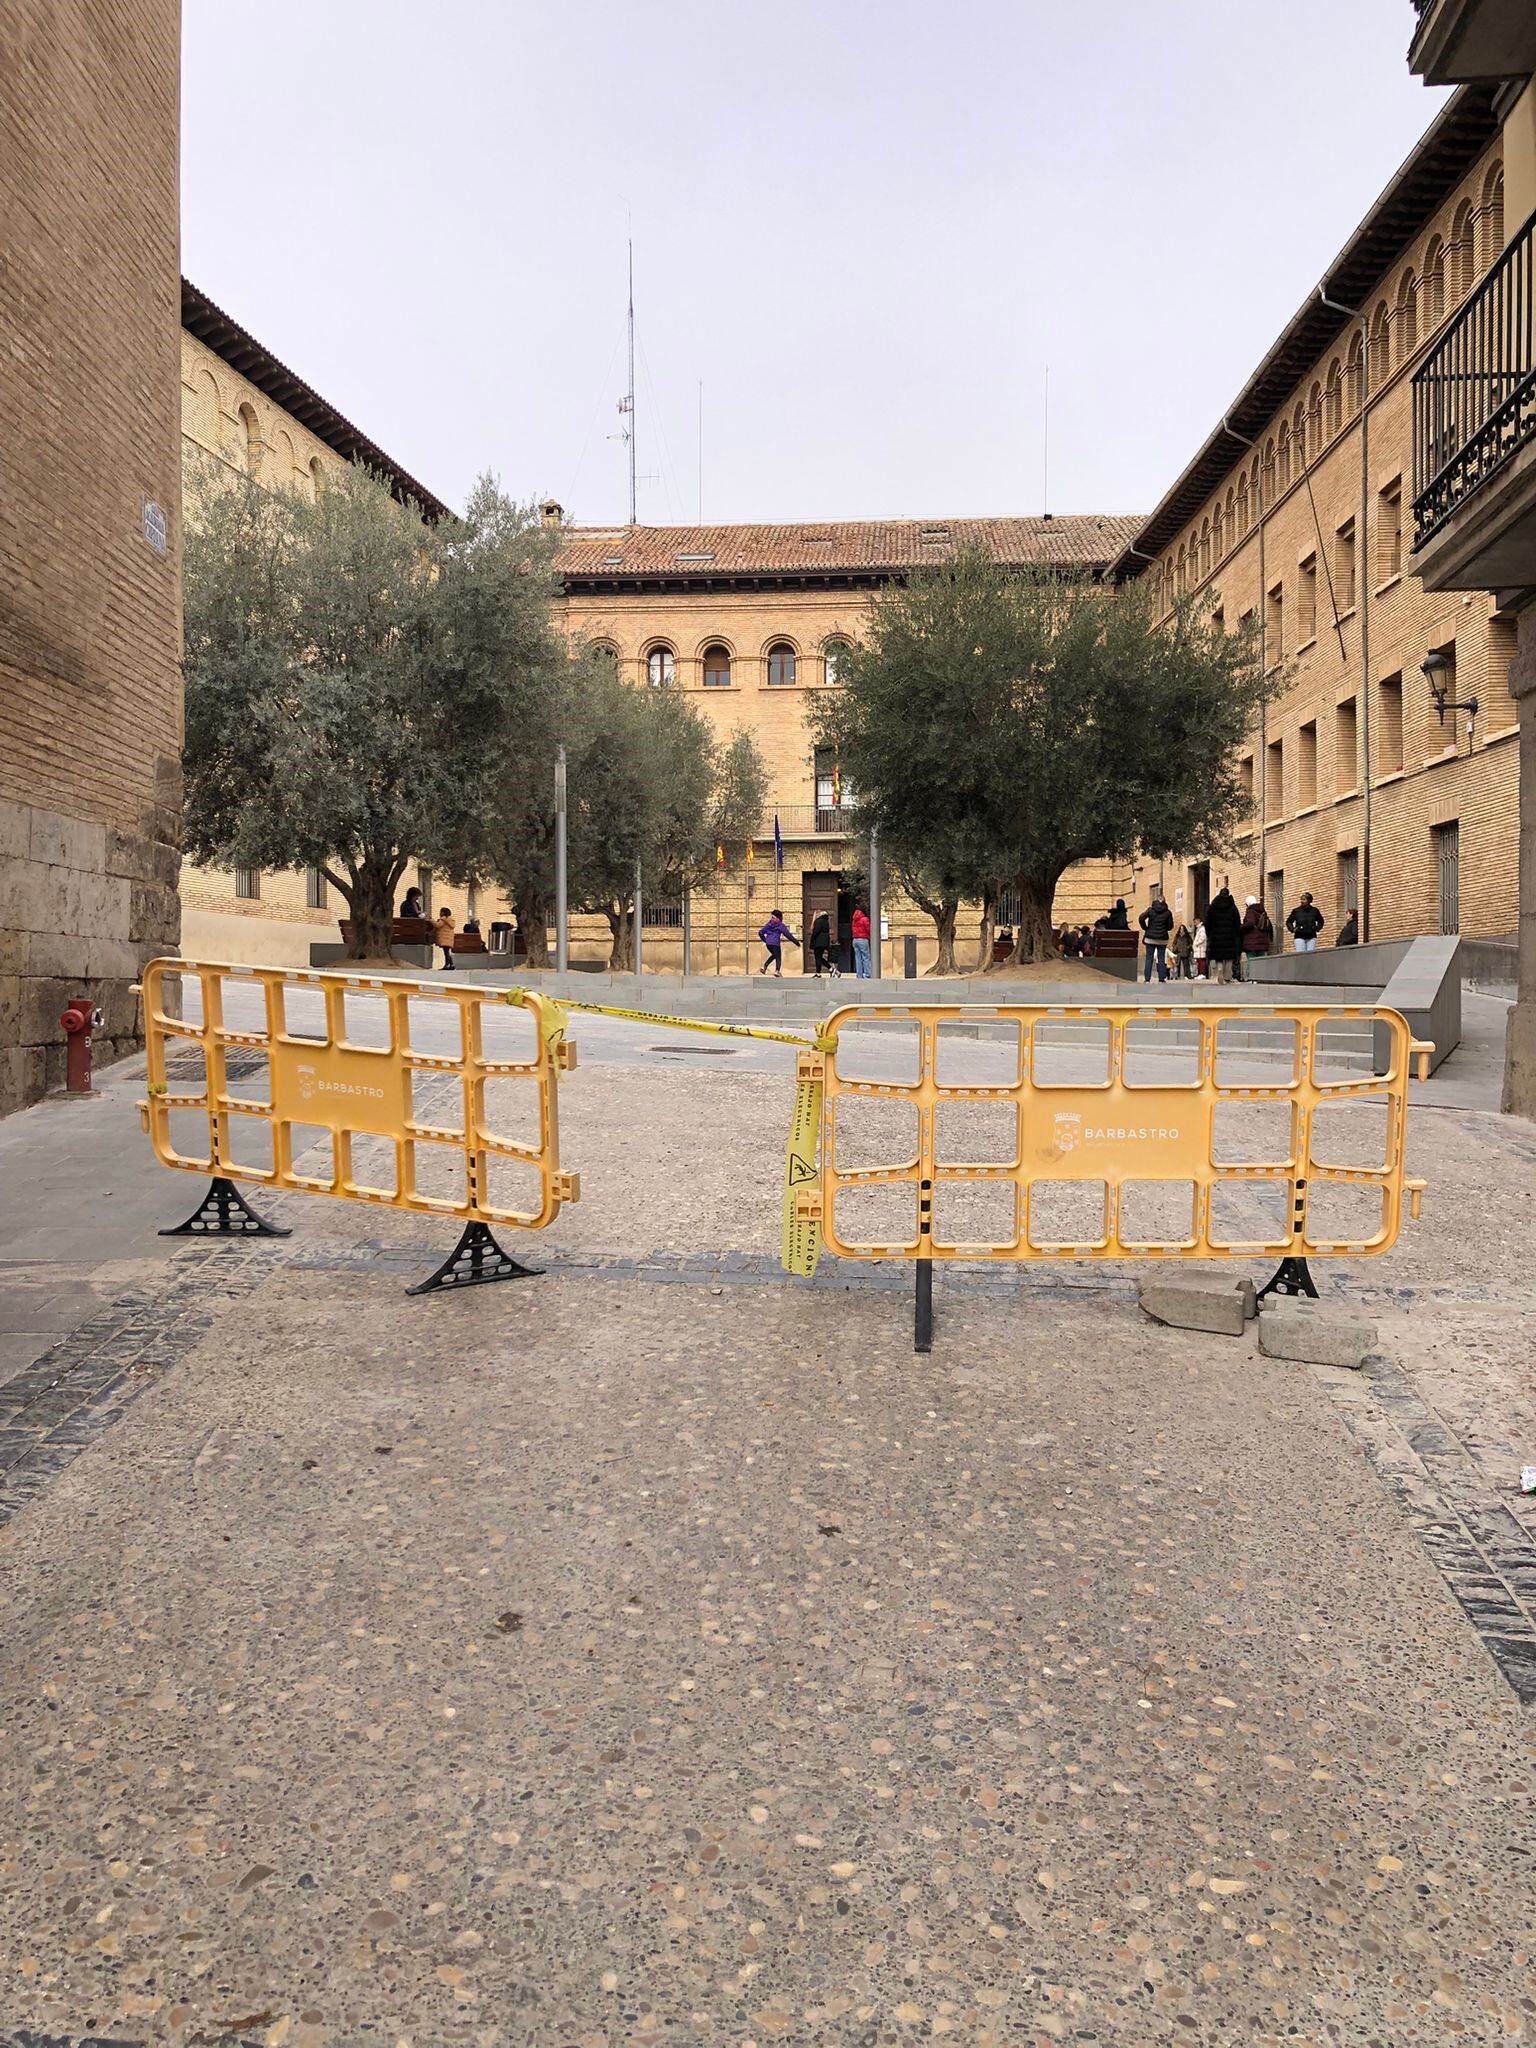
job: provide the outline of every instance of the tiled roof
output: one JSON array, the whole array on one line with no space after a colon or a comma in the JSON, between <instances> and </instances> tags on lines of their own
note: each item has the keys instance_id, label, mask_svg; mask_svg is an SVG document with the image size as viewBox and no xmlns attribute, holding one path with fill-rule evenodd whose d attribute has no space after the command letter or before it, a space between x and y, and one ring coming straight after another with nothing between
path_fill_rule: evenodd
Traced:
<instances>
[{"instance_id":1,"label":"tiled roof","mask_svg":"<svg viewBox=\"0 0 1536 2048\"><path fill-rule=\"evenodd\" d=\"M1067 516L806 523L781 525L568 527L562 530L556 565L567 580L712 579L744 575L876 575L902 572L920 564L941 561L962 545L981 546L1011 566L1099 567L1114 560L1143 524L1139 517L1075 515Z\"/></svg>"}]
</instances>

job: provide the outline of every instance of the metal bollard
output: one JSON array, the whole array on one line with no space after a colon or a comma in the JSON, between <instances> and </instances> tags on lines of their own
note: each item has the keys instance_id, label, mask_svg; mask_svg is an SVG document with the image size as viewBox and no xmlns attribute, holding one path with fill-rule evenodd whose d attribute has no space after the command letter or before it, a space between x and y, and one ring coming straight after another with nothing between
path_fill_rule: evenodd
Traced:
<instances>
[{"instance_id":1,"label":"metal bollard","mask_svg":"<svg viewBox=\"0 0 1536 2048\"><path fill-rule=\"evenodd\" d=\"M903 936L903 976L908 979L915 978L917 974L917 940L915 935L909 934Z\"/></svg>"}]
</instances>

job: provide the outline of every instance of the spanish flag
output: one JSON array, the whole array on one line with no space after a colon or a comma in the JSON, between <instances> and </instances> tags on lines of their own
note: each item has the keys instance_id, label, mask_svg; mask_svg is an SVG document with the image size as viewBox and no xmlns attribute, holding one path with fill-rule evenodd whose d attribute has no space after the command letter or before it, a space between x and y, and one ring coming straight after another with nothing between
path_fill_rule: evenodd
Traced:
<instances>
[{"instance_id":1,"label":"spanish flag","mask_svg":"<svg viewBox=\"0 0 1536 2048\"><path fill-rule=\"evenodd\" d=\"M748 867L755 863L755 849L752 840L748 838L745 845L745 860Z\"/></svg>"},{"instance_id":2,"label":"spanish flag","mask_svg":"<svg viewBox=\"0 0 1536 2048\"><path fill-rule=\"evenodd\" d=\"M724 868L726 864L726 856L723 844L717 843L715 851L715 863L718 868Z\"/></svg>"}]
</instances>

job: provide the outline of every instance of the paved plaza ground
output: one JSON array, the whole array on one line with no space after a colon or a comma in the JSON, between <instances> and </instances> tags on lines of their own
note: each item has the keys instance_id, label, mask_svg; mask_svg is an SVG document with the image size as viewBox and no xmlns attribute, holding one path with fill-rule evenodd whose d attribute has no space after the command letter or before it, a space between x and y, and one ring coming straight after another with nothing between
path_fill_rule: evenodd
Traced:
<instances>
[{"instance_id":1,"label":"paved plaza ground","mask_svg":"<svg viewBox=\"0 0 1536 2048\"><path fill-rule=\"evenodd\" d=\"M0 2042L621 2048L633 2043L1343 2044L1345 2048L1536 2041L1536 1505L1517 1491L1536 1444L1530 1349L1536 1129L1490 1107L1499 1005L1469 997L1466 1048L1415 1096L1408 1163L1430 1182L1423 1221L1377 1262L1319 1269L1325 1293L1367 1305L1380 1341L1363 1375L1268 1360L1253 1342L1161 1329L1139 1315L1132 1267L1076 1265L940 1272L933 1355L912 1354L909 1271L824 1261L813 1285L775 1270L792 1051L581 1021L581 1066L562 1086L563 1151L584 1198L522 1254L543 1276L450 1298L403 1295L451 1247L451 1227L294 1194L263 1201L291 1238L227 1243L159 1239L198 1187L153 1165L132 1107L139 1078L114 1070L92 1102L41 1105L0 1127Z\"/></svg>"}]
</instances>

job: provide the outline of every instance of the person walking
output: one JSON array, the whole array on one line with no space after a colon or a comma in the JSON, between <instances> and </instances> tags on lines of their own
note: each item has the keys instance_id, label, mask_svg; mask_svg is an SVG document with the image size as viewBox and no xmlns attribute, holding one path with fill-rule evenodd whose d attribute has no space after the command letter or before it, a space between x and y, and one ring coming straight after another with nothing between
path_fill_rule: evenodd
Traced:
<instances>
[{"instance_id":1,"label":"person walking","mask_svg":"<svg viewBox=\"0 0 1536 2048\"><path fill-rule=\"evenodd\" d=\"M1246 899L1242 922L1241 957L1243 978L1252 979L1247 963L1253 959L1267 956L1274 942L1274 927L1267 912L1257 897L1250 895Z\"/></svg>"},{"instance_id":2,"label":"person walking","mask_svg":"<svg viewBox=\"0 0 1536 2048\"><path fill-rule=\"evenodd\" d=\"M861 903L854 907L851 924L852 944L857 978L871 978L871 955L870 951L871 925L867 911Z\"/></svg>"},{"instance_id":3,"label":"person walking","mask_svg":"<svg viewBox=\"0 0 1536 2048\"><path fill-rule=\"evenodd\" d=\"M766 949L766 958L758 973L766 974L771 966L775 978L782 978L782 946L786 940L794 944L800 944L791 931L778 908L774 908L764 926L760 928L759 936Z\"/></svg>"},{"instance_id":4,"label":"person walking","mask_svg":"<svg viewBox=\"0 0 1536 2048\"><path fill-rule=\"evenodd\" d=\"M451 970L455 968L453 953L455 930L455 922L450 910L445 907L440 909L434 924L435 943L443 950L443 968Z\"/></svg>"},{"instance_id":5,"label":"person walking","mask_svg":"<svg viewBox=\"0 0 1536 2048\"><path fill-rule=\"evenodd\" d=\"M815 917L809 931L808 942L812 952L815 978L820 978L829 971L835 975L839 972L835 963L831 962L831 941L829 916L826 911L821 911Z\"/></svg>"},{"instance_id":6,"label":"person walking","mask_svg":"<svg viewBox=\"0 0 1536 2048\"><path fill-rule=\"evenodd\" d=\"M1242 948L1242 918L1228 887L1224 885L1212 899L1204 916L1210 978L1220 984L1231 983Z\"/></svg>"},{"instance_id":7,"label":"person walking","mask_svg":"<svg viewBox=\"0 0 1536 2048\"><path fill-rule=\"evenodd\" d=\"M1295 953L1299 954L1316 952L1319 935L1325 924L1325 917L1315 906L1311 892L1304 891L1299 902L1286 919L1286 929L1292 935Z\"/></svg>"},{"instance_id":8,"label":"person walking","mask_svg":"<svg viewBox=\"0 0 1536 2048\"><path fill-rule=\"evenodd\" d=\"M1144 982L1150 982L1155 964L1159 980L1165 983L1168 979L1167 948L1173 927L1173 913L1159 892L1154 895L1146 910L1141 913L1138 920L1144 943Z\"/></svg>"},{"instance_id":9,"label":"person walking","mask_svg":"<svg viewBox=\"0 0 1536 2048\"><path fill-rule=\"evenodd\" d=\"M1353 946L1359 943L1358 913L1354 907L1350 908L1334 942L1336 947Z\"/></svg>"},{"instance_id":10,"label":"person walking","mask_svg":"<svg viewBox=\"0 0 1536 2048\"><path fill-rule=\"evenodd\" d=\"M1172 963L1172 975L1174 979L1193 979L1192 963L1193 939L1188 926L1181 920L1175 927L1169 946L1169 956Z\"/></svg>"},{"instance_id":11,"label":"person walking","mask_svg":"<svg viewBox=\"0 0 1536 2048\"><path fill-rule=\"evenodd\" d=\"M1206 978L1208 963L1208 939L1205 921L1202 917L1197 917L1191 943L1191 967L1195 978Z\"/></svg>"}]
</instances>

